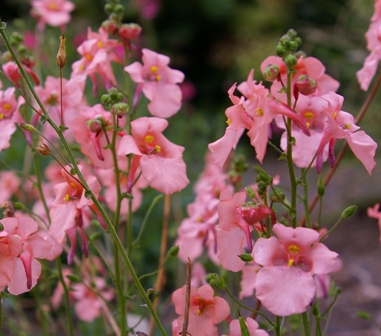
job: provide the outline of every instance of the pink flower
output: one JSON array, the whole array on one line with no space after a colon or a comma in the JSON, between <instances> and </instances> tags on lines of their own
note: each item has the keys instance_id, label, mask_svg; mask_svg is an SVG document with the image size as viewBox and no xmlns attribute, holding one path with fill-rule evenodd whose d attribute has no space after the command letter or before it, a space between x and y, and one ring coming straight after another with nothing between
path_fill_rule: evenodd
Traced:
<instances>
[{"instance_id":1,"label":"pink flower","mask_svg":"<svg viewBox=\"0 0 381 336\"><path fill-rule=\"evenodd\" d=\"M0 136L0 151L4 150L10 146L10 141L11 137L16 130L16 126L15 123L17 119L18 110L20 105L24 103L24 98L20 97L16 100L15 92L15 88L9 88L4 91L0 90L0 127L1 131ZM6 66L4 64L3 68Z\"/></svg>"},{"instance_id":2,"label":"pink flower","mask_svg":"<svg viewBox=\"0 0 381 336\"><path fill-rule=\"evenodd\" d=\"M143 49L142 54L143 65L138 62L136 62L124 68L125 71L129 73L133 81L139 84L144 94L150 101L148 105L148 109L151 114L158 117L167 118L175 114L180 109L182 96L181 90L177 84L182 82L184 78L184 74L178 70L174 70L168 67L169 61L170 61L169 57L157 53L148 49Z\"/></svg>"},{"instance_id":3,"label":"pink flower","mask_svg":"<svg viewBox=\"0 0 381 336\"><path fill-rule=\"evenodd\" d=\"M197 289L191 285L190 305L188 331L188 334L202 336L218 336L218 333L216 325L228 317L230 312L230 309L226 301L222 298L218 297L214 297L214 292L211 286L205 285ZM173 293L172 298L175 308L176 313L180 315L172 324L172 332L173 336L177 336L181 332L184 319L185 305L186 287L184 286Z\"/></svg>"},{"instance_id":4,"label":"pink flower","mask_svg":"<svg viewBox=\"0 0 381 336\"><path fill-rule=\"evenodd\" d=\"M76 300L74 305L76 314L79 319L86 322L92 322L93 320L101 315L103 305L105 304L100 296L95 293L99 293L104 299L108 301L113 299L114 293L112 289L107 286L105 279L100 277L97 277L91 281L85 280L84 283L76 283L71 286L73 290L72 297Z\"/></svg>"},{"instance_id":5,"label":"pink flower","mask_svg":"<svg viewBox=\"0 0 381 336\"><path fill-rule=\"evenodd\" d=\"M6 76L13 82L15 86L20 87L20 82L23 78L19 71L18 65L13 62L9 62L2 65L3 70ZM32 78L35 84L39 86L40 82L37 76L30 67L29 67L25 65L23 67L27 74L29 74Z\"/></svg>"},{"instance_id":6,"label":"pink flower","mask_svg":"<svg viewBox=\"0 0 381 336\"><path fill-rule=\"evenodd\" d=\"M1 171L0 174L0 191L1 189L0 198L0 205L7 201L9 201L14 193L18 190L21 181L20 180L13 171Z\"/></svg>"},{"instance_id":7,"label":"pink flower","mask_svg":"<svg viewBox=\"0 0 381 336\"><path fill-rule=\"evenodd\" d=\"M375 11L373 16L372 16L370 25L365 35L367 42L367 48L370 53L365 59L363 68L357 72L357 78L361 86L361 90L367 91L372 80L377 70L379 61L381 60L381 45L380 41L381 31L380 2L375 0Z\"/></svg>"},{"instance_id":8,"label":"pink flower","mask_svg":"<svg viewBox=\"0 0 381 336\"><path fill-rule=\"evenodd\" d=\"M34 0L31 2L32 6L32 15L38 19L39 28L42 30L45 26L45 24L56 27L61 27L62 30L66 24L70 21L70 12L74 10L74 5L71 1L65 0Z\"/></svg>"},{"instance_id":9,"label":"pink flower","mask_svg":"<svg viewBox=\"0 0 381 336\"><path fill-rule=\"evenodd\" d=\"M381 244L381 217L380 204L378 203L376 204L375 204L373 208L369 207L367 210L367 213L369 217L373 218L378 219L378 224L380 232L380 237L379 239Z\"/></svg>"},{"instance_id":10,"label":"pink flower","mask_svg":"<svg viewBox=\"0 0 381 336\"><path fill-rule=\"evenodd\" d=\"M168 125L167 121L163 119L154 117L142 117L131 122L131 131L132 135L125 135L121 140L118 151L118 155L123 155L134 154L128 178L129 190L132 186L136 170L140 167L143 177L148 181L150 186L155 189L166 194L171 194L179 191L186 187L189 181L186 175L186 167L182 157L183 147L171 143L162 133Z\"/></svg>"},{"instance_id":11,"label":"pink flower","mask_svg":"<svg viewBox=\"0 0 381 336\"><path fill-rule=\"evenodd\" d=\"M8 283L8 291L14 295L18 295L29 290L36 285L38 279L41 273L41 264L34 258L47 259L53 245L44 239L37 233L38 225L33 219L26 217L17 218L9 217L10 218L5 218L0 221L4 228L4 232L6 232L9 238L11 236L19 240L19 242L16 246L22 246L22 250L19 251L16 262L13 275Z\"/></svg>"},{"instance_id":12,"label":"pink flower","mask_svg":"<svg viewBox=\"0 0 381 336\"><path fill-rule=\"evenodd\" d=\"M267 145L270 135L270 125L276 116L285 116L293 120L298 127L306 134L309 135L309 131L301 117L293 112L288 106L275 100L269 96L269 92L261 83L257 84L253 79L254 72L252 69L248 76L247 81L242 83L238 86L238 90L244 95L240 98L233 96L235 85L228 91L230 97L234 105L233 107L227 109L225 113L228 118L228 125L224 137L208 145L215 158L215 162L218 166L222 167L228 156L231 150L235 148L244 130L249 129L248 134L251 145L255 148L258 161L262 162L266 151Z\"/></svg>"},{"instance_id":13,"label":"pink flower","mask_svg":"<svg viewBox=\"0 0 381 336\"><path fill-rule=\"evenodd\" d=\"M253 250L253 254L255 262L263 266L258 272L256 279L256 296L261 301L265 308L275 315L282 316L287 316L304 312L313 299L316 291L316 284L314 278L314 274L326 274L333 271L336 266L337 253L330 251L326 246L319 242L320 237L318 232L304 227L293 228L287 227L281 224L275 224L273 230L277 237L270 237L269 239L259 238L256 243Z\"/></svg>"},{"instance_id":14,"label":"pink flower","mask_svg":"<svg viewBox=\"0 0 381 336\"><path fill-rule=\"evenodd\" d=\"M269 335L266 331L257 329L259 328L259 327L258 323L253 319L249 317L247 317L245 321L245 323L249 331L250 336L267 336ZM231 321L229 325L230 331L229 335L227 336L242 336L241 331L240 324L238 319L236 319ZM223 335L226 336L228 335Z\"/></svg>"},{"instance_id":15,"label":"pink flower","mask_svg":"<svg viewBox=\"0 0 381 336\"><path fill-rule=\"evenodd\" d=\"M239 256L243 253L245 248L247 252L251 253L253 246L251 235L251 231L255 228L258 223L270 216L272 222L275 223L276 219L272 209L260 204L253 204L245 203L246 199L246 191L239 192L233 195L231 190L224 190L220 196L221 201L218 205L219 224L217 234L218 256L223 268L235 272L240 271L246 263L241 260ZM260 228L263 226L260 223Z\"/></svg>"},{"instance_id":16,"label":"pink flower","mask_svg":"<svg viewBox=\"0 0 381 336\"><path fill-rule=\"evenodd\" d=\"M65 181L54 186L56 198L51 206L50 215L52 223L49 229L49 233L59 244L63 245L65 241L65 234L68 234L71 244L71 248L67 258L70 265L74 256L76 244L76 231L77 227L82 239L84 255L87 255L87 238L83 230L84 223L83 220L83 207L90 207L95 211L97 211L91 199L86 198L85 194L85 190L83 187L74 176L70 175L62 168L62 175ZM78 165L84 175L85 179L93 193L98 197L101 187L95 176L89 175L82 171L82 166ZM70 166L65 168L70 170Z\"/></svg>"},{"instance_id":17,"label":"pink flower","mask_svg":"<svg viewBox=\"0 0 381 336\"><path fill-rule=\"evenodd\" d=\"M346 139L355 156L362 162L370 175L375 165L374 157L377 146L377 143L363 131L359 131L359 127L354 124L354 119L352 115L346 112L340 110L342 106L344 98L341 96L332 92L321 97L327 100L329 104L327 110L327 123L323 133L323 135L317 151L316 167L318 172L321 171L323 163L323 153L326 146L329 145L328 149L329 155L329 161L332 168L335 165L334 146L338 139Z\"/></svg>"},{"instance_id":18,"label":"pink flower","mask_svg":"<svg viewBox=\"0 0 381 336\"><path fill-rule=\"evenodd\" d=\"M261 267L253 261L244 266L242 270L241 282L240 283L241 290L239 294L239 298L242 300L245 297L251 297L254 295L256 279L257 274Z\"/></svg>"}]
</instances>

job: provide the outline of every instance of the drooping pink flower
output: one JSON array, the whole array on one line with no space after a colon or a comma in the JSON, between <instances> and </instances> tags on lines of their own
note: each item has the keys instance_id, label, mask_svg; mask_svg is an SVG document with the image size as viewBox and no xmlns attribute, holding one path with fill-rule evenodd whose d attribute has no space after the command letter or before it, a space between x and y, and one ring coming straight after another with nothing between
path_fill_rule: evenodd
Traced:
<instances>
[{"instance_id":1,"label":"drooping pink flower","mask_svg":"<svg viewBox=\"0 0 381 336\"><path fill-rule=\"evenodd\" d=\"M317 151L316 168L319 173L321 171L323 163L323 154L326 146L328 145L328 156L331 167L335 166L334 145L338 139L345 139L356 157L360 160L370 175L376 163L374 159L375 152L377 147L377 143L363 131L359 131L359 127L354 124L354 118L350 113L342 111L341 110L344 98L337 94L332 92L321 97L328 101L326 125L324 129L323 135Z\"/></svg>"},{"instance_id":2,"label":"drooping pink flower","mask_svg":"<svg viewBox=\"0 0 381 336\"><path fill-rule=\"evenodd\" d=\"M248 329L249 333L250 336L267 336L269 335L266 331L258 329L259 327L258 323L253 319L249 317L247 317L245 321L245 323ZM225 336L242 336L239 319L235 319L230 322L229 326L230 330L229 335L222 335Z\"/></svg>"},{"instance_id":3,"label":"drooping pink flower","mask_svg":"<svg viewBox=\"0 0 381 336\"><path fill-rule=\"evenodd\" d=\"M182 82L184 78L184 74L178 70L174 70L168 67L169 61L170 61L169 57L157 53L148 49L142 49L143 56L142 57L143 65L137 61L123 69L129 73L133 81L136 82L144 94L150 101L148 105L148 109L151 114L158 117L167 118L172 116L180 109L181 105L182 95L180 87L177 84Z\"/></svg>"},{"instance_id":4,"label":"drooping pink flower","mask_svg":"<svg viewBox=\"0 0 381 336\"><path fill-rule=\"evenodd\" d=\"M131 122L131 131L132 135L124 135L121 140L118 150L118 155L123 155L134 154L128 178L128 191L132 187L136 170L140 167L143 177L148 181L150 186L155 189L166 194L171 194L179 191L186 187L189 181L186 175L186 166L182 157L183 147L174 144L164 137L162 133L169 123L164 119L153 117L142 117Z\"/></svg>"},{"instance_id":5,"label":"drooping pink flower","mask_svg":"<svg viewBox=\"0 0 381 336\"><path fill-rule=\"evenodd\" d=\"M314 278L314 274L326 274L331 272L335 269L336 263L337 253L330 251L326 246L319 242L320 237L318 232L308 228L300 227L295 228L287 227L282 224L275 224L273 230L277 237L273 236L268 239L263 238L259 238L254 246L253 253L255 262L263 266L257 273L255 289L257 298L262 302L263 306L276 316L287 316L304 312L313 299L316 291L316 284Z\"/></svg>"},{"instance_id":6,"label":"drooping pink flower","mask_svg":"<svg viewBox=\"0 0 381 336\"><path fill-rule=\"evenodd\" d=\"M53 245L44 239L37 233L38 225L34 220L28 217L14 218L16 217L9 217L1 220L0 222L3 226L6 233L11 236L19 240L19 243L22 248L17 256L14 272L8 284L8 291L14 295L18 295L29 290L36 285L38 279L41 273L41 265L35 258L47 259Z\"/></svg>"},{"instance_id":7,"label":"drooping pink flower","mask_svg":"<svg viewBox=\"0 0 381 336\"><path fill-rule=\"evenodd\" d=\"M214 296L214 292L211 286L205 285L197 289L191 285L189 318L188 329L188 333L192 335L205 336L218 336L218 331L216 325L221 322L229 316L230 309L227 303L223 298ZM181 332L184 319L186 290L185 286L175 291L172 295L172 300L175 306L176 313L180 315L172 324L172 335L177 336Z\"/></svg>"},{"instance_id":8,"label":"drooping pink flower","mask_svg":"<svg viewBox=\"0 0 381 336\"><path fill-rule=\"evenodd\" d=\"M248 76L247 81L240 84L237 88L244 96L240 98L233 96L235 85L228 91L230 97L234 105L233 107L227 109L225 113L228 118L228 125L224 137L208 145L215 158L215 163L222 167L231 150L235 148L244 130L247 129L251 145L255 148L258 161L262 162L265 155L268 141L270 137L270 125L277 116L282 116L290 118L305 134L309 135L309 131L303 119L284 104L275 100L269 96L269 91L261 83L257 84L253 79L254 72L252 69Z\"/></svg>"},{"instance_id":9,"label":"drooping pink flower","mask_svg":"<svg viewBox=\"0 0 381 336\"><path fill-rule=\"evenodd\" d=\"M246 251L251 254L253 246L251 235L253 228L257 228L257 224L261 222L269 216L273 224L276 220L275 215L272 209L260 204L253 204L245 203L246 199L246 191L237 192L233 195L232 190L226 190L221 193L221 201L218 205L218 215L220 219L217 232L218 257L221 262L222 267L234 272L240 271L244 267L245 262L241 260L239 256ZM263 231L261 223L260 226L261 231Z\"/></svg>"},{"instance_id":10,"label":"drooping pink flower","mask_svg":"<svg viewBox=\"0 0 381 336\"><path fill-rule=\"evenodd\" d=\"M20 87L20 80L23 80L23 78L16 63L12 62L9 62L2 65L3 70L6 76L12 81L15 86ZM23 67L26 73L31 76L35 84L39 86L40 82L37 76L30 67L24 64L23 63Z\"/></svg>"},{"instance_id":11,"label":"drooping pink flower","mask_svg":"<svg viewBox=\"0 0 381 336\"><path fill-rule=\"evenodd\" d=\"M55 27L59 27L63 30L65 26L70 20L70 12L74 10L75 6L71 1L65 0L31 0L32 8L31 15L37 19L40 30L44 30L45 24Z\"/></svg>"},{"instance_id":12,"label":"drooping pink flower","mask_svg":"<svg viewBox=\"0 0 381 336\"><path fill-rule=\"evenodd\" d=\"M362 90L367 91L372 80L377 70L379 61L381 60L381 45L380 41L381 31L380 2L376 0L374 5L375 11L370 23L368 30L365 35L367 42L367 49L370 53L365 59L363 67L356 74Z\"/></svg>"},{"instance_id":13,"label":"drooping pink flower","mask_svg":"<svg viewBox=\"0 0 381 336\"><path fill-rule=\"evenodd\" d=\"M88 30L87 39L78 47L77 51L82 57L81 59L73 63L72 67L73 71L71 77L72 78L80 79L85 78L88 76L91 78L93 85L93 93L96 97L98 87L96 75L100 76L102 80L102 84L108 89L117 85L115 76L112 67L111 62L122 63L123 55L118 52L122 44L114 39L109 39L107 33L104 29L100 28L98 33Z\"/></svg>"},{"instance_id":14,"label":"drooping pink flower","mask_svg":"<svg viewBox=\"0 0 381 336\"><path fill-rule=\"evenodd\" d=\"M79 182L77 176L72 176L63 169L62 170L62 175L65 181L54 186L56 198L51 206L50 215L51 221L51 225L49 229L49 233L59 244L63 245L65 241L65 235L68 234L71 244L71 248L67 258L70 265L74 256L76 244L76 232L77 228L82 239L84 255L87 255L87 237L84 232L83 208L90 207L97 213L97 211L92 200L85 197L85 190ZM101 187L95 176L89 175L83 172L81 164L79 166L86 181L93 193L98 197ZM66 167L66 170L70 170L70 167Z\"/></svg>"},{"instance_id":15,"label":"drooping pink flower","mask_svg":"<svg viewBox=\"0 0 381 336\"><path fill-rule=\"evenodd\" d=\"M326 111L328 103L325 99L319 96L305 96L301 95L298 100L295 109L297 113L304 121L310 131L310 135L308 136L298 127L292 126L292 136L295 140L295 144L292 148L292 160L299 168L307 168L310 164L313 168L316 164L315 156L320 143L323 136L323 132L326 125ZM281 140L281 148L287 153L287 132L283 132ZM323 161L327 160L328 149L325 149L323 153ZM283 120L276 124L280 127L284 128Z\"/></svg>"}]
</instances>

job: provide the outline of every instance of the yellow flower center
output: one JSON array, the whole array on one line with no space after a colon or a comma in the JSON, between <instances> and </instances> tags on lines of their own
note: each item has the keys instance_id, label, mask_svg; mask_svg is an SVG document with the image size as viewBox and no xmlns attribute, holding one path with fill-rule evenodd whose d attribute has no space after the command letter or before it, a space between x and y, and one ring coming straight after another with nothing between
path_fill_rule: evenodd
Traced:
<instances>
[{"instance_id":1,"label":"yellow flower center","mask_svg":"<svg viewBox=\"0 0 381 336\"><path fill-rule=\"evenodd\" d=\"M314 117L314 113L312 112L306 112L304 115L305 118L308 119L312 119Z\"/></svg>"},{"instance_id":2,"label":"yellow flower center","mask_svg":"<svg viewBox=\"0 0 381 336\"><path fill-rule=\"evenodd\" d=\"M3 103L3 108L8 111L11 109L11 105L9 103L5 103L4 105Z\"/></svg>"},{"instance_id":3,"label":"yellow flower center","mask_svg":"<svg viewBox=\"0 0 381 336\"><path fill-rule=\"evenodd\" d=\"M345 129L350 129L351 125L351 124L346 123L343 127Z\"/></svg>"},{"instance_id":4,"label":"yellow flower center","mask_svg":"<svg viewBox=\"0 0 381 336\"><path fill-rule=\"evenodd\" d=\"M258 108L256 112L257 115L261 117L262 117L264 113L262 109L260 108Z\"/></svg>"},{"instance_id":5,"label":"yellow flower center","mask_svg":"<svg viewBox=\"0 0 381 336\"><path fill-rule=\"evenodd\" d=\"M158 145L156 145L155 148L157 153L160 153L161 151L161 147Z\"/></svg>"},{"instance_id":6,"label":"yellow flower center","mask_svg":"<svg viewBox=\"0 0 381 336\"><path fill-rule=\"evenodd\" d=\"M231 122L230 118L229 117L226 121L226 123L229 127L231 123Z\"/></svg>"},{"instance_id":7,"label":"yellow flower center","mask_svg":"<svg viewBox=\"0 0 381 336\"><path fill-rule=\"evenodd\" d=\"M58 8L57 4L54 2L50 2L48 6L49 9L53 11L56 11Z\"/></svg>"},{"instance_id":8,"label":"yellow flower center","mask_svg":"<svg viewBox=\"0 0 381 336\"><path fill-rule=\"evenodd\" d=\"M104 45L102 41L98 41L98 43L97 44L99 48L103 48Z\"/></svg>"},{"instance_id":9,"label":"yellow flower center","mask_svg":"<svg viewBox=\"0 0 381 336\"><path fill-rule=\"evenodd\" d=\"M2 113L0 113L0 120L4 119L4 114Z\"/></svg>"},{"instance_id":10,"label":"yellow flower center","mask_svg":"<svg viewBox=\"0 0 381 336\"><path fill-rule=\"evenodd\" d=\"M294 265L294 259L290 258L288 262L288 266L290 267Z\"/></svg>"},{"instance_id":11,"label":"yellow flower center","mask_svg":"<svg viewBox=\"0 0 381 336\"><path fill-rule=\"evenodd\" d=\"M290 245L288 248L289 252L294 253L298 253L300 252L300 248L298 246L294 245Z\"/></svg>"},{"instance_id":12,"label":"yellow flower center","mask_svg":"<svg viewBox=\"0 0 381 336\"><path fill-rule=\"evenodd\" d=\"M338 113L338 111L335 111L333 114L333 118L336 118Z\"/></svg>"},{"instance_id":13,"label":"yellow flower center","mask_svg":"<svg viewBox=\"0 0 381 336\"><path fill-rule=\"evenodd\" d=\"M147 135L146 137L145 135L145 142L150 143L152 143L154 139L155 138L151 135Z\"/></svg>"},{"instance_id":14,"label":"yellow flower center","mask_svg":"<svg viewBox=\"0 0 381 336\"><path fill-rule=\"evenodd\" d=\"M157 66L151 66L150 71L152 72L150 73L156 74L158 71L159 70Z\"/></svg>"},{"instance_id":15,"label":"yellow flower center","mask_svg":"<svg viewBox=\"0 0 381 336\"><path fill-rule=\"evenodd\" d=\"M70 195L68 194L66 194L64 198L64 201L67 202L70 200Z\"/></svg>"},{"instance_id":16,"label":"yellow flower center","mask_svg":"<svg viewBox=\"0 0 381 336\"><path fill-rule=\"evenodd\" d=\"M88 54L84 56L86 57L85 58L89 61L91 61L93 59L92 55Z\"/></svg>"}]
</instances>

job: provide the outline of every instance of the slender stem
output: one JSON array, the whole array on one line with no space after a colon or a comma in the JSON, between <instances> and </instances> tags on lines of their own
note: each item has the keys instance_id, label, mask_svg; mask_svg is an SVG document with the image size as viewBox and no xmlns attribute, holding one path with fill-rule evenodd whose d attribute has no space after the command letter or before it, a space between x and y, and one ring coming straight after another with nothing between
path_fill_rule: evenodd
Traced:
<instances>
[{"instance_id":1,"label":"slender stem","mask_svg":"<svg viewBox=\"0 0 381 336\"><path fill-rule=\"evenodd\" d=\"M293 228L296 228L297 221L296 212L296 205L297 195L296 191L297 187L297 183L295 173L292 157L292 146L293 148L292 139L292 120L288 117L286 126L287 130L287 162L289 170L290 179L291 187L291 207L292 211L291 215L292 223ZM287 72L287 103L290 108L291 106L291 74Z\"/></svg>"},{"instance_id":2,"label":"slender stem","mask_svg":"<svg viewBox=\"0 0 381 336\"><path fill-rule=\"evenodd\" d=\"M311 223L310 214L308 208L308 190L309 190L305 172L305 169L302 169L303 183L303 187L304 193L303 202L305 210L306 222L306 226L309 228L313 227L311 225Z\"/></svg>"},{"instance_id":3,"label":"slender stem","mask_svg":"<svg viewBox=\"0 0 381 336\"><path fill-rule=\"evenodd\" d=\"M281 326L280 317L278 316L276 316L276 320L275 327L276 336L281 336Z\"/></svg>"},{"instance_id":4,"label":"slender stem","mask_svg":"<svg viewBox=\"0 0 381 336\"><path fill-rule=\"evenodd\" d=\"M161 240L161 245L159 262L159 266L163 264L165 260L167 247L167 241L169 221L170 211L170 195L166 195L164 205L164 213L162 233ZM161 267L159 270L155 287L156 291L160 295L165 283L165 268ZM157 295L153 302L153 306L156 312L159 302L159 296ZM151 316L150 326L150 330L149 335L153 335L154 321Z\"/></svg>"},{"instance_id":5,"label":"slender stem","mask_svg":"<svg viewBox=\"0 0 381 336\"><path fill-rule=\"evenodd\" d=\"M305 333L303 334L306 336L310 336L310 329L309 320L306 312L302 313L302 314L304 329Z\"/></svg>"},{"instance_id":6,"label":"slender stem","mask_svg":"<svg viewBox=\"0 0 381 336\"><path fill-rule=\"evenodd\" d=\"M57 261L58 276L64 291L64 296L65 308L68 325L69 330L69 334L70 336L74 336L73 329L73 321L70 304L69 297L69 291L64 279L63 276L61 260L59 257L55 260Z\"/></svg>"},{"instance_id":7,"label":"slender stem","mask_svg":"<svg viewBox=\"0 0 381 336\"><path fill-rule=\"evenodd\" d=\"M331 234L337 227L339 225L343 219L343 217L341 216L329 231L327 231L325 235L320 238L319 242L321 242Z\"/></svg>"},{"instance_id":8,"label":"slender stem","mask_svg":"<svg viewBox=\"0 0 381 336\"><path fill-rule=\"evenodd\" d=\"M191 287L191 274L192 264L190 259L188 258L187 268L186 281L186 292L185 303L184 320L183 324L182 333L181 334L186 336L187 334L188 325L189 321L190 301Z\"/></svg>"}]
</instances>

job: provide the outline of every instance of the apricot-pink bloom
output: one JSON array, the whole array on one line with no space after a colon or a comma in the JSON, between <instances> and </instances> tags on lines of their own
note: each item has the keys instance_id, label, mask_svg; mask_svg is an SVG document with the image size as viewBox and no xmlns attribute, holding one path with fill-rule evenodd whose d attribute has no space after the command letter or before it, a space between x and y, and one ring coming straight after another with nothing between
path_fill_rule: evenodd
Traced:
<instances>
[{"instance_id":1,"label":"apricot-pink bloom","mask_svg":"<svg viewBox=\"0 0 381 336\"><path fill-rule=\"evenodd\" d=\"M219 297L214 297L214 292L211 286L205 285L197 289L198 288L191 286L188 333L192 335L205 336L218 336L218 331L215 325L221 322L229 316L230 310L229 306L223 298ZM182 329L184 319L185 307L186 288L185 286L175 291L172 295L172 300L175 306L176 313L180 315L172 324L172 336L178 336Z\"/></svg>"},{"instance_id":2,"label":"apricot-pink bloom","mask_svg":"<svg viewBox=\"0 0 381 336\"><path fill-rule=\"evenodd\" d=\"M335 167L334 145L338 139L345 139L356 157L360 160L370 175L376 163L374 159L377 143L363 131L359 131L359 127L354 124L354 118L350 113L341 111L344 97L332 92L321 97L328 101L326 125L324 129L323 135L317 151L316 168L319 173L321 171L323 163L323 155L325 147L328 145L328 155L330 166Z\"/></svg>"},{"instance_id":3,"label":"apricot-pink bloom","mask_svg":"<svg viewBox=\"0 0 381 336\"><path fill-rule=\"evenodd\" d=\"M143 65L137 61L123 69L129 73L133 81L139 84L144 94L150 101L148 105L148 109L151 114L158 117L167 118L175 114L180 109L181 105L182 95L180 87L177 84L182 82L184 78L184 74L180 71L169 68L168 65L170 61L169 57L155 52L148 49L142 49L143 56L142 57Z\"/></svg>"},{"instance_id":4,"label":"apricot-pink bloom","mask_svg":"<svg viewBox=\"0 0 381 336\"><path fill-rule=\"evenodd\" d=\"M32 15L38 19L39 28L44 30L45 24L56 27L61 27L62 30L65 25L69 22L71 17L69 13L74 10L75 6L71 1L65 0L32 0Z\"/></svg>"},{"instance_id":5,"label":"apricot-pink bloom","mask_svg":"<svg viewBox=\"0 0 381 336\"><path fill-rule=\"evenodd\" d=\"M21 97L16 100L15 92L15 88L9 88L4 91L0 90L0 144L0 151L4 150L10 146L10 141L11 137L16 130L15 120L16 118L16 113L19 107L25 100Z\"/></svg>"},{"instance_id":6,"label":"apricot-pink bloom","mask_svg":"<svg viewBox=\"0 0 381 336\"><path fill-rule=\"evenodd\" d=\"M62 171L62 175L65 181L54 186L56 198L51 206L50 215L51 221L52 223L49 229L49 233L59 244L63 245L65 242L65 234L68 234L69 238L71 241L71 248L68 257L69 264L72 262L75 250L76 236L76 229L78 229L82 239L84 253L87 254L87 238L83 231L83 213L82 209L85 207L92 207L95 212L96 210L93 201L85 197L85 190L82 185L78 182L78 177L69 175L63 168ZM80 164L79 166L89 187L97 198L101 188L99 183L95 176L89 175L84 173ZM65 170L71 170L68 165Z\"/></svg>"},{"instance_id":7,"label":"apricot-pink bloom","mask_svg":"<svg viewBox=\"0 0 381 336\"><path fill-rule=\"evenodd\" d=\"M270 137L270 125L276 116L284 116L292 119L295 123L305 134L309 135L309 131L302 118L291 110L288 106L275 100L269 96L269 91L260 83L258 84L253 80L254 70L251 70L248 76L247 81L240 84L237 88L244 96L240 98L233 95L235 89L235 85L227 92L234 105L226 110L225 114L228 118L228 126L223 137L208 146L215 158L215 162L218 166L222 167L228 156L231 150L235 148L244 130L247 129L251 145L255 148L257 161L262 162L265 155L268 141Z\"/></svg>"},{"instance_id":8,"label":"apricot-pink bloom","mask_svg":"<svg viewBox=\"0 0 381 336\"><path fill-rule=\"evenodd\" d=\"M249 333L250 336L267 336L269 335L266 331L258 329L259 327L258 323L253 319L249 317L245 318L245 323L248 329ZM229 326L230 330L229 335L222 335L225 336L242 336L239 320L235 319L230 322Z\"/></svg>"},{"instance_id":9,"label":"apricot-pink bloom","mask_svg":"<svg viewBox=\"0 0 381 336\"><path fill-rule=\"evenodd\" d=\"M316 292L316 284L314 278L314 274L326 274L335 270L336 266L337 253L330 251L326 246L319 242L320 237L318 232L309 228L299 227L295 228L287 227L282 224L275 224L273 230L277 237L273 236L267 239L263 238L259 238L254 246L253 253L255 262L263 267L258 271L256 279L256 296L262 303L265 308L275 315L280 316L287 316L304 312L313 299Z\"/></svg>"},{"instance_id":10,"label":"apricot-pink bloom","mask_svg":"<svg viewBox=\"0 0 381 336\"><path fill-rule=\"evenodd\" d=\"M120 142L117 154L122 155L134 154L128 178L131 188L136 170L140 167L142 175L149 183L151 187L165 194L171 194L179 191L183 189L188 185L189 181L186 175L186 166L183 160L182 155L184 147L176 145L169 141L162 133L169 123L164 119L153 117L142 117L131 122L131 131L132 135L124 135Z\"/></svg>"},{"instance_id":11,"label":"apricot-pink bloom","mask_svg":"<svg viewBox=\"0 0 381 336\"><path fill-rule=\"evenodd\" d=\"M18 239L22 249L17 256L14 272L8 284L8 291L14 295L18 295L29 290L36 285L38 279L41 273L41 264L34 258L47 259L53 245L44 239L37 233L38 225L34 220L28 217L15 218L11 217L1 219L0 223L4 226L4 230L8 235Z\"/></svg>"}]
</instances>

